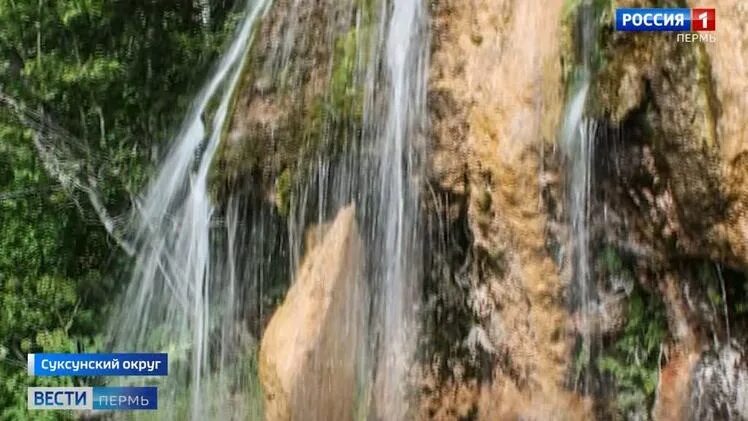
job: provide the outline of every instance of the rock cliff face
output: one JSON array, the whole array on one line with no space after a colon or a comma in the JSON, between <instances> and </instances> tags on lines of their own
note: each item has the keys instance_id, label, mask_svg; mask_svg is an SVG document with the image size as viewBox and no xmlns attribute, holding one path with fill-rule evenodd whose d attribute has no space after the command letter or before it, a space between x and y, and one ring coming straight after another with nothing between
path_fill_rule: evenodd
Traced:
<instances>
[{"instance_id":1,"label":"rock cliff face","mask_svg":"<svg viewBox=\"0 0 748 421\"><path fill-rule=\"evenodd\" d=\"M708 56L702 46L675 42L671 38L651 34L635 37L615 32L602 51L606 61L601 71L592 97L601 118L621 128L619 144L614 146L612 136L608 145L618 149L605 150L610 163L615 165L617 160L626 162L604 176L620 175L623 182L617 182L619 188L643 173L651 176L652 217L657 212L655 223L637 218L647 228L633 231L631 235L642 233L645 238L630 238L631 243L638 243L656 253L665 254L677 251L686 254L702 254L708 249L713 257L742 264L745 258L739 250L729 244L730 239L719 230L728 215L729 201L724 181L725 165L721 158L716 129L718 105ZM629 158L628 152L636 148L636 156Z\"/></svg>"},{"instance_id":2,"label":"rock cliff face","mask_svg":"<svg viewBox=\"0 0 748 421\"><path fill-rule=\"evenodd\" d=\"M306 175L309 164L318 156L333 157L345 146L346 140L360 129L362 102L360 82L353 77L358 68L357 53L365 43L370 17L363 1L345 2L306 0L296 1L280 0L272 4L259 29L249 53L248 63L243 75L241 88L235 98L234 110L212 171L211 183L217 199L223 201L236 191L251 190L257 198L273 204L283 216L288 214L293 186Z\"/></svg>"},{"instance_id":3,"label":"rock cliff face","mask_svg":"<svg viewBox=\"0 0 748 421\"><path fill-rule=\"evenodd\" d=\"M742 268L748 268L748 175L748 120L745 116L748 105L748 40L745 24L748 13L748 5L737 0L723 0L717 3L720 17L717 33L717 42L704 45L712 81L710 92L714 99L716 149L719 157L720 180L725 200L723 219L717 222L707 235L714 240L719 259ZM690 1L691 7L697 7L695 1Z\"/></svg>"},{"instance_id":4,"label":"rock cliff face","mask_svg":"<svg viewBox=\"0 0 748 421\"><path fill-rule=\"evenodd\" d=\"M567 205L569 166L560 152L559 133L579 52L580 1L441 0L431 3L431 55L428 90L430 140L422 207L426 230L422 335L418 372L417 414L420 419L689 419L719 419L745 413L746 392L731 386L746 383L748 232L748 72L748 5L739 0L719 0L715 44L677 44L674 34L618 34L611 29L613 8L658 6L661 2L641 0L593 1L595 34L586 116L595 124L589 211L591 281L598 295L588 323L583 323L569 296L574 274L566 252L572 242ZM247 189L283 216L288 212L291 190L315 156L333 157L361 128L360 53L373 19L371 2L276 1L257 39L224 146L215 166L214 186L219 199ZM350 419L356 408L355 360L338 348L347 334L365 334L359 323L367 304L356 280L365 257L351 208L345 208L315 245L309 245L297 279L266 329L261 352L261 371L270 419ZM580 336L596 331L594 350L582 350ZM588 390L577 390L574 380L584 375L591 380ZM321 385L318 394L310 393L310 384Z\"/></svg>"},{"instance_id":5,"label":"rock cliff face","mask_svg":"<svg viewBox=\"0 0 748 421\"><path fill-rule=\"evenodd\" d=\"M482 2L461 8L444 0L434 10L432 67L430 76L433 142L432 180L451 200L453 209L443 212L446 219L462 218L469 229L472 261L466 302L482 339L477 343L489 356L478 364L492 375L465 379L460 362L455 376L440 389L427 375L424 416L450 418L472 414L491 420L491 409L502 416L592 417L650 415L655 384L659 384L653 416L660 419L683 419L676 415L693 413L693 390L714 390L692 375L710 348L719 354L742 352L709 342L746 341L733 327L746 322L729 303L744 300L747 238L745 229L746 119L738 116L746 104L746 35L739 21L747 8L731 0L720 3L716 44L677 44L674 35L613 33L610 19L613 8L657 6L651 1L619 1L598 12L595 66L586 112L599 123L594 139L596 151L591 202L592 252L600 295L617 294L593 319L604 336L590 367L574 367L571 344L578 326L566 303L569 274L565 265L554 260L553 249L568 240L563 197L564 162L555 151L565 79L574 56L564 30L575 31L574 25L560 26L576 12L543 2ZM618 361L644 344L633 345L635 335L662 345L666 363L657 383L657 344L650 350L633 378L622 372ZM584 370L604 382L585 399L562 386L574 369ZM734 413L737 397L723 405ZM522 31L529 27L543 27L544 31ZM623 293L611 290L624 282Z\"/></svg>"}]
</instances>

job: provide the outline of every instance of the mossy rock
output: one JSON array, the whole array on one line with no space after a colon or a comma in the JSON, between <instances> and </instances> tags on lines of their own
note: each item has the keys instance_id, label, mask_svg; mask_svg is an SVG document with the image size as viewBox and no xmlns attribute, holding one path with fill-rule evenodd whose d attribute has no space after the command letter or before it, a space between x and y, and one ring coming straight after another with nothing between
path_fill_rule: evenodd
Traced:
<instances>
[{"instance_id":1,"label":"mossy rock","mask_svg":"<svg viewBox=\"0 0 748 421\"><path fill-rule=\"evenodd\" d=\"M282 51L288 26L293 26L298 34L319 34L320 28L339 27L339 13L323 4L309 0L302 0L293 14L289 13L291 5L283 1L275 3L266 17L249 52L248 60L226 132L211 169L210 184L214 199L220 204L237 191L251 189L258 199L274 203L281 214L288 215L292 194L309 173L309 166L319 158L333 159L343 151L350 140L360 129L363 105L363 86L356 76L363 58L368 56L362 47L367 45L371 29L369 3L362 1L357 7L364 7L362 23L341 29L331 35L301 36L292 43L289 51Z\"/></svg>"}]
</instances>

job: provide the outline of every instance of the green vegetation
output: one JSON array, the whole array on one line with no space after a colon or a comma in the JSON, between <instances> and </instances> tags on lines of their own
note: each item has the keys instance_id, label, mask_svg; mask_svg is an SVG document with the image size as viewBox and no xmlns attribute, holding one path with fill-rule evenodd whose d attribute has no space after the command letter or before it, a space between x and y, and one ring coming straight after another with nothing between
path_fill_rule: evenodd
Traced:
<instances>
[{"instance_id":1,"label":"green vegetation","mask_svg":"<svg viewBox=\"0 0 748 421\"><path fill-rule=\"evenodd\" d=\"M598 369L603 373L608 375L615 381L617 410L623 415L642 411L648 413L653 404L657 385L660 346L666 335L667 328L663 305L658 298L645 292L640 288L636 288L628 300L627 322L622 333L607 351L597 361Z\"/></svg>"},{"instance_id":2,"label":"green vegetation","mask_svg":"<svg viewBox=\"0 0 748 421\"><path fill-rule=\"evenodd\" d=\"M664 306L660 299L636 284L632 274L626 263L613 247L608 246L602 250L597 260L597 271L608 277L617 277L633 284L633 290L626 300L626 323L623 329L605 349L597 359L597 367L600 372L613 380L615 389L615 410L625 417L634 413L647 414L653 405L657 385L660 348L667 331L667 326Z\"/></svg>"},{"instance_id":3,"label":"green vegetation","mask_svg":"<svg viewBox=\"0 0 748 421\"><path fill-rule=\"evenodd\" d=\"M620 297L623 308L621 314L622 325L604 334L601 345L593 344L589 346L580 345L577 350L571 367L573 378L577 383L587 374L592 374L604 389L595 391L606 405L602 413L613 419L647 419L654 402L658 380L661 346L666 338L668 330L664 304L658 295L647 290L636 282L633 272L632 262L628 260L614 247L607 245L600 250L595 261L595 271L599 279L617 279L624 288L628 296Z\"/></svg>"},{"instance_id":4,"label":"green vegetation","mask_svg":"<svg viewBox=\"0 0 748 421\"><path fill-rule=\"evenodd\" d=\"M563 77L569 87L573 87L582 77L583 63L587 63L591 67L587 70L593 75L604 66L605 58L603 49L612 30L612 23L614 19L614 0L566 0L563 5L562 12L562 28L561 45L562 71ZM585 29L595 38L590 40L591 45L583 45Z\"/></svg>"},{"instance_id":5,"label":"green vegetation","mask_svg":"<svg viewBox=\"0 0 748 421\"><path fill-rule=\"evenodd\" d=\"M287 218L290 207L291 187L292 178L291 180L291 171L287 167L275 181L276 201L276 205L281 215Z\"/></svg>"},{"instance_id":6,"label":"green vegetation","mask_svg":"<svg viewBox=\"0 0 748 421\"><path fill-rule=\"evenodd\" d=\"M360 30L354 27L336 41L334 54L335 60L333 68L330 90L330 97L327 105L334 120L341 122L350 120L358 122L362 119L363 111L363 89L353 80L356 73L356 62L359 54L363 55L358 49L363 30L365 36L369 28L365 27Z\"/></svg>"},{"instance_id":7,"label":"green vegetation","mask_svg":"<svg viewBox=\"0 0 748 421\"><path fill-rule=\"evenodd\" d=\"M95 0L58 1L46 0L0 0L0 94L43 116L56 135L46 139L72 167L72 174L96 185L105 206L114 215L124 215L129 207L129 196L140 189L155 159L178 124L191 96L233 26L232 0L211 2L210 10L201 10L193 0L168 2ZM0 104L0 420L27 419L25 385L83 384L87 379L28 379L24 371L27 352L93 350L101 348L99 334L104 325L106 310L118 285L103 273L123 271L127 257L119 251L100 223L84 192L49 176L34 144L37 127L28 127L15 109ZM55 419L71 417L68 413L34 413L35 419Z\"/></svg>"}]
</instances>

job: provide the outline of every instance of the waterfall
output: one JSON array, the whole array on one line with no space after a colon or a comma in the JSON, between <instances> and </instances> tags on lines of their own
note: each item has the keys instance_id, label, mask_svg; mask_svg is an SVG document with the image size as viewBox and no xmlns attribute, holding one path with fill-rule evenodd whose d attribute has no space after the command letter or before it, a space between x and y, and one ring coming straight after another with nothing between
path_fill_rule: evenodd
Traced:
<instances>
[{"instance_id":1,"label":"waterfall","mask_svg":"<svg viewBox=\"0 0 748 421\"><path fill-rule=\"evenodd\" d=\"M423 146L418 144L421 126L425 117L426 47L423 34L426 17L420 0L394 1L386 42L386 61L389 86L387 101L388 111L379 135L380 165L379 208L376 222L382 225L379 239L383 247L378 262L381 280L380 310L383 348L380 357L379 377L382 402L386 403L381 414L383 419L406 419L408 406L403 397L408 394L403 382L407 377L415 346L417 295L421 252L418 248L420 232L418 220L419 186Z\"/></svg>"},{"instance_id":2,"label":"waterfall","mask_svg":"<svg viewBox=\"0 0 748 421\"><path fill-rule=\"evenodd\" d=\"M595 325L591 320L599 310L597 304L597 295L591 259L590 223L591 191L593 183L593 167L596 124L594 120L583 117L590 83L591 61L595 33L594 28L595 14L591 3L586 2L579 7L578 25L580 29L578 36L581 64L577 70L576 80L572 87L563 122L560 142L567 164L567 200L569 223L570 265L572 277L571 289L571 305L576 314L576 328L581 337L581 347L577 361L578 367L584 367L584 378L581 387L582 392L590 393L590 383L589 368L593 360L593 346L596 338ZM574 379L575 387L579 387L579 379Z\"/></svg>"},{"instance_id":3,"label":"waterfall","mask_svg":"<svg viewBox=\"0 0 748 421\"><path fill-rule=\"evenodd\" d=\"M267 1L250 2L232 43L193 103L171 150L137 207L133 235L137 251L132 277L111 325L113 347L119 351L169 351L170 373L161 386L162 412L170 417L241 419L261 417L261 404L250 395L258 393L248 366L268 314L266 296L271 289L279 289L298 268L304 248L304 233L313 227L323 227L342 207L354 203L366 250L365 274L368 327L356 346L360 384L358 413L376 413L381 419L407 419L411 407L408 377L414 362L422 260L419 194L423 176L426 76L428 47L426 9L420 0L384 1L362 6L362 2L326 2L304 6L322 9L321 15L309 15L298 0L281 16L283 32L273 39L255 66L257 83L277 91L299 84L308 63L295 57L311 36L303 25L322 15L322 37L312 42L334 45L344 34L368 31L368 36L357 36L354 81L361 88L363 100L360 126L341 134L329 128L334 124L328 120L320 142L328 146L340 141L335 135L346 137L341 154L332 157L322 148L318 155L299 163L306 176L296 182L287 221L287 234L277 226L278 217L248 192L234 191L218 209L210 196L209 178L211 166L232 115L232 97L242 77L245 58L263 11L269 10ZM339 337L337 346L349 348L346 337Z\"/></svg>"},{"instance_id":4,"label":"waterfall","mask_svg":"<svg viewBox=\"0 0 748 421\"><path fill-rule=\"evenodd\" d=\"M345 144L340 156L332 157L324 151L301 165L308 175L296 188L293 196L289 221L289 246L294 270L300 259L303 235L309 228L320 227L333 218L339 209L353 202L366 249L365 280L368 325L364 333L349 335L364 343L345 345L342 337L340 345L360 352L358 359L360 383L358 414L376 414L380 419L396 420L409 418L411 390L408 380L415 355L420 282L422 275L422 237L419 202L423 171L426 80L428 46L426 9L420 0L374 2L370 10L363 11L354 7L358 2L332 2L324 6L327 10L327 28L321 32L332 42L351 33L358 34L353 81L362 91L363 101L361 126L342 135L328 125L323 140L326 145ZM289 45L298 45L303 34L291 23L283 40L268 59L265 69L280 69L289 64ZM280 85L283 72L273 70L272 78ZM292 9L290 21L299 12Z\"/></svg>"},{"instance_id":5,"label":"waterfall","mask_svg":"<svg viewBox=\"0 0 748 421\"><path fill-rule=\"evenodd\" d=\"M571 266L573 279L571 287L572 293L572 304L575 309L577 329L582 339L579 364L591 365L594 341L596 337L595 323L590 320L598 317L597 295L591 260L590 243L590 207L592 180L592 161L594 157L594 144L595 124L593 120L581 118L581 105L586 94L586 86L579 90L570 104L571 109L567 117L567 124L573 125L568 140L570 165L568 177L568 209L570 221ZM582 390L589 393L589 376L585 373Z\"/></svg>"},{"instance_id":6,"label":"waterfall","mask_svg":"<svg viewBox=\"0 0 748 421\"><path fill-rule=\"evenodd\" d=\"M419 215L420 190L423 179L423 157L425 152L426 86L428 47L426 6L419 0L402 1L381 1L373 12L370 38L358 46L356 79L362 85L364 101L361 130L348 133L347 145L340 160L322 156L310 163L311 180L299 186L292 212L290 233L301 233L308 227L311 204L316 204L316 216L311 222L319 224L332 218L340 207L354 202L367 250L366 275L370 325L355 348L362 350L359 359L364 407L359 413L377 415L380 419L397 420L409 418L411 387L408 381L414 361L418 329L417 316L422 265L422 228ZM300 234L291 235L291 250L301 249ZM357 31L364 30L360 14L354 21Z\"/></svg>"},{"instance_id":7,"label":"waterfall","mask_svg":"<svg viewBox=\"0 0 748 421\"><path fill-rule=\"evenodd\" d=\"M236 363L216 360L216 356L223 355L230 344L214 337L215 327L233 323L232 307L222 303L232 303L236 279L220 276L222 268L213 266L220 260L215 258L211 243L214 208L209 197L207 182L210 164L219 142L254 27L266 5L267 0L251 1L228 49L195 99L166 158L137 208L134 218L134 243L137 248L132 278L122 299L118 313L113 317L110 329L114 349L118 351L168 351L170 360L169 375L161 386L162 413L174 419L189 414L192 419L204 419L211 408L205 396L215 396L217 400L226 400L230 384L215 385L216 379L211 377L212 365ZM188 393L191 397L189 406L179 395ZM242 358L240 354L233 356L234 360Z\"/></svg>"}]
</instances>

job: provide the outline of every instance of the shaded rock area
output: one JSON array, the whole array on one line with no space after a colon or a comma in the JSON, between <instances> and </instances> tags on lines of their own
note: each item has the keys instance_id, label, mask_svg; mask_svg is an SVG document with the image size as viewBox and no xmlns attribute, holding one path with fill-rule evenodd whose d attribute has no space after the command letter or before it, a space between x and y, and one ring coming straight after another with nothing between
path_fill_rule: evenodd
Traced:
<instances>
[{"instance_id":1,"label":"shaded rock area","mask_svg":"<svg viewBox=\"0 0 748 421\"><path fill-rule=\"evenodd\" d=\"M364 301L364 283L362 278L363 248L355 218L355 209L353 205L341 210L322 236L311 244L293 283L282 304L274 313L263 335L259 356L259 373L265 397L265 415L267 420L349 420L353 418L358 395L356 344L363 344L366 305Z\"/></svg>"},{"instance_id":2,"label":"shaded rock area","mask_svg":"<svg viewBox=\"0 0 748 421\"><path fill-rule=\"evenodd\" d=\"M711 231L725 219L727 200L715 130L716 106L708 60L702 46L674 42L672 38L650 33L633 36L613 32L608 46L603 48L606 62L598 75L591 98L593 109L602 111L600 118L617 126L618 132L607 135L600 146L601 162L609 164L599 169L600 178L629 198L630 204L621 208L627 210L633 208L647 213L647 218L633 217L622 219L641 225L640 229L622 226L628 233L615 233L616 237L625 238L628 243L664 257L675 253L698 255L711 248L714 257L739 261L745 257L731 254L734 249ZM632 183L639 183L638 188L630 188Z\"/></svg>"},{"instance_id":3,"label":"shaded rock area","mask_svg":"<svg viewBox=\"0 0 748 421\"><path fill-rule=\"evenodd\" d=\"M590 102L593 114L617 129L607 134L602 146L601 178L612 178L606 190L619 189L608 196L628 196L624 209L638 208L639 215L646 214L647 218L627 217L629 234L616 233L635 249L665 257L675 255L702 256L737 267L748 267L748 232L745 227L747 185L744 175L748 173L745 160L747 131L745 118L739 118L748 103L748 77L744 63L748 58L747 40L743 30L746 6L735 0L720 3L720 17L715 43L678 43L674 36L646 33L633 35L614 32L609 26L602 39L601 52L604 64L597 76ZM658 2L634 1L618 1L615 6L653 6ZM632 224L640 224L636 229L630 229Z\"/></svg>"}]
</instances>

